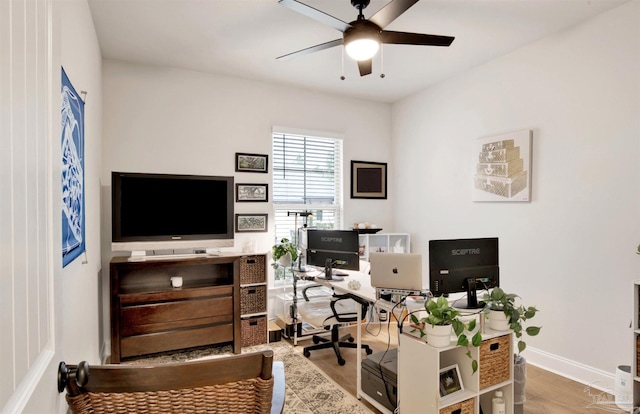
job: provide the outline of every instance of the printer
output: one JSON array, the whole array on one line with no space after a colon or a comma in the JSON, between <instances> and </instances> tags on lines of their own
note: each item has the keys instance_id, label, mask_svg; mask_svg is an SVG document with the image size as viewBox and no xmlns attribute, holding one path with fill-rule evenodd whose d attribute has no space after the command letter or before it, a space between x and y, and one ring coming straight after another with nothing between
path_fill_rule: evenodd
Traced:
<instances>
[{"instance_id":1,"label":"printer","mask_svg":"<svg viewBox=\"0 0 640 414\"><path fill-rule=\"evenodd\" d=\"M397 348L381 352L370 355L362 361L361 370L361 385L362 391L393 412L397 406Z\"/></svg>"}]
</instances>

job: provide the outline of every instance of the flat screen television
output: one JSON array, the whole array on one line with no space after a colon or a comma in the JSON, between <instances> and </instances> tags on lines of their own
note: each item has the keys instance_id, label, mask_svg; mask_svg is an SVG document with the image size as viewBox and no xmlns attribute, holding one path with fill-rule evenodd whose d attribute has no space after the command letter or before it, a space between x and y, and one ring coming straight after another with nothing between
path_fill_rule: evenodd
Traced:
<instances>
[{"instance_id":1,"label":"flat screen television","mask_svg":"<svg viewBox=\"0 0 640 414\"><path fill-rule=\"evenodd\" d=\"M447 296L453 293L466 292L466 298L459 300L453 305L458 308L479 308L485 305L477 300L477 290L499 286L499 270L498 237L491 238L456 239L446 240L429 240L429 287L432 294L437 297L443 295Z\"/></svg>"},{"instance_id":2,"label":"flat screen television","mask_svg":"<svg viewBox=\"0 0 640 414\"><path fill-rule=\"evenodd\" d=\"M122 172L112 172L112 251L138 251L172 249L189 249L230 247L234 246L234 177L220 176L163 174Z\"/></svg>"}]
</instances>

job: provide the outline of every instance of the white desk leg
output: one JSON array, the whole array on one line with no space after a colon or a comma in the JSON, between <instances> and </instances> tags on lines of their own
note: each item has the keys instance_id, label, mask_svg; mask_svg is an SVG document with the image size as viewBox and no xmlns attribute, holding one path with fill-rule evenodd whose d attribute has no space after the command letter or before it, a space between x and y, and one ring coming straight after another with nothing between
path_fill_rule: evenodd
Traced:
<instances>
[{"instance_id":1,"label":"white desk leg","mask_svg":"<svg viewBox=\"0 0 640 414\"><path fill-rule=\"evenodd\" d=\"M361 333L363 315L362 314L362 307L358 305L357 310L358 314L357 331L357 362L356 366L357 372L357 383L356 396L359 400L361 397L361 370L362 356L361 352L362 340L362 331Z\"/></svg>"}]
</instances>

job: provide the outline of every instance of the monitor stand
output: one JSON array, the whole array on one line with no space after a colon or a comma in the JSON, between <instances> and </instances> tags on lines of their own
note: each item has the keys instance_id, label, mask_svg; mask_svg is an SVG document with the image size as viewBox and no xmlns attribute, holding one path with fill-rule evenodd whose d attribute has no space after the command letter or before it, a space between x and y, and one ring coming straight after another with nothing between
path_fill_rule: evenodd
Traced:
<instances>
[{"instance_id":1,"label":"monitor stand","mask_svg":"<svg viewBox=\"0 0 640 414\"><path fill-rule=\"evenodd\" d=\"M466 300L462 298L454 302L453 307L459 309L481 309L485 307L485 302L478 301L477 296L477 287L475 278L467 278L466 281Z\"/></svg>"},{"instance_id":2,"label":"monitor stand","mask_svg":"<svg viewBox=\"0 0 640 414\"><path fill-rule=\"evenodd\" d=\"M333 269L331 266L333 262L331 258L327 258L325 261L324 275L318 276L316 277L317 279L326 280L342 281L343 279L342 275L347 275L346 273L340 272L341 273L336 272L336 269Z\"/></svg>"}]
</instances>

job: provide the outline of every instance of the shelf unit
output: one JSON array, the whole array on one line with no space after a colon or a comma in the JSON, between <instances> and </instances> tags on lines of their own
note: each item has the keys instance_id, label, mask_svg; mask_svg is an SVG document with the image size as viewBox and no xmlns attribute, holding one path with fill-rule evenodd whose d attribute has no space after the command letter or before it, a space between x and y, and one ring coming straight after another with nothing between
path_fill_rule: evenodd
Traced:
<instances>
[{"instance_id":1,"label":"shelf unit","mask_svg":"<svg viewBox=\"0 0 640 414\"><path fill-rule=\"evenodd\" d=\"M268 340L268 318L267 314L268 310L267 303L268 291L266 273L266 255L253 255L249 256L244 256L239 258L240 287L240 302L242 346L251 346L266 343Z\"/></svg>"},{"instance_id":2,"label":"shelf unit","mask_svg":"<svg viewBox=\"0 0 640 414\"><path fill-rule=\"evenodd\" d=\"M267 342L266 305L266 273L264 269L265 255L246 256L235 254L189 258L178 258L164 257L160 260L129 261L127 257L114 257L110 264L111 315L111 363L120 363L121 359L154 353L221 343L232 343L234 353L240 353L246 337L252 338L252 344L262 337L262 343ZM173 288L169 279L174 276L182 276L183 282L182 288ZM253 294L264 289L263 304L258 303ZM241 284L244 273L253 278L251 283ZM262 267L251 265L257 263L262 262ZM254 319L262 317L264 322Z\"/></svg>"},{"instance_id":3,"label":"shelf unit","mask_svg":"<svg viewBox=\"0 0 640 414\"><path fill-rule=\"evenodd\" d=\"M359 234L359 251L360 259L369 261L370 252L385 252L410 253L410 234L406 233L377 233L375 234Z\"/></svg>"},{"instance_id":4,"label":"shelf unit","mask_svg":"<svg viewBox=\"0 0 640 414\"><path fill-rule=\"evenodd\" d=\"M459 347L453 337L449 346L441 348L433 347L412 333L401 333L398 360L398 379L399 405L402 412L419 412L427 414L479 414L481 406L483 414L491 414L491 401L496 390L501 390L506 403L506 414L514 414L513 355L512 331L500 332L487 329L483 335L483 341L480 347ZM463 390L440 397L440 371L455 365L458 367ZM472 373L471 360L466 354L469 350L478 363L479 367L476 373Z\"/></svg>"},{"instance_id":5,"label":"shelf unit","mask_svg":"<svg viewBox=\"0 0 640 414\"><path fill-rule=\"evenodd\" d=\"M640 407L640 280L636 280L634 283L633 293L634 297L633 302L634 306L633 327L633 341L634 347L633 358L633 362L631 367L631 371L633 379L633 390L632 403L630 411L632 413L635 407Z\"/></svg>"}]
</instances>

